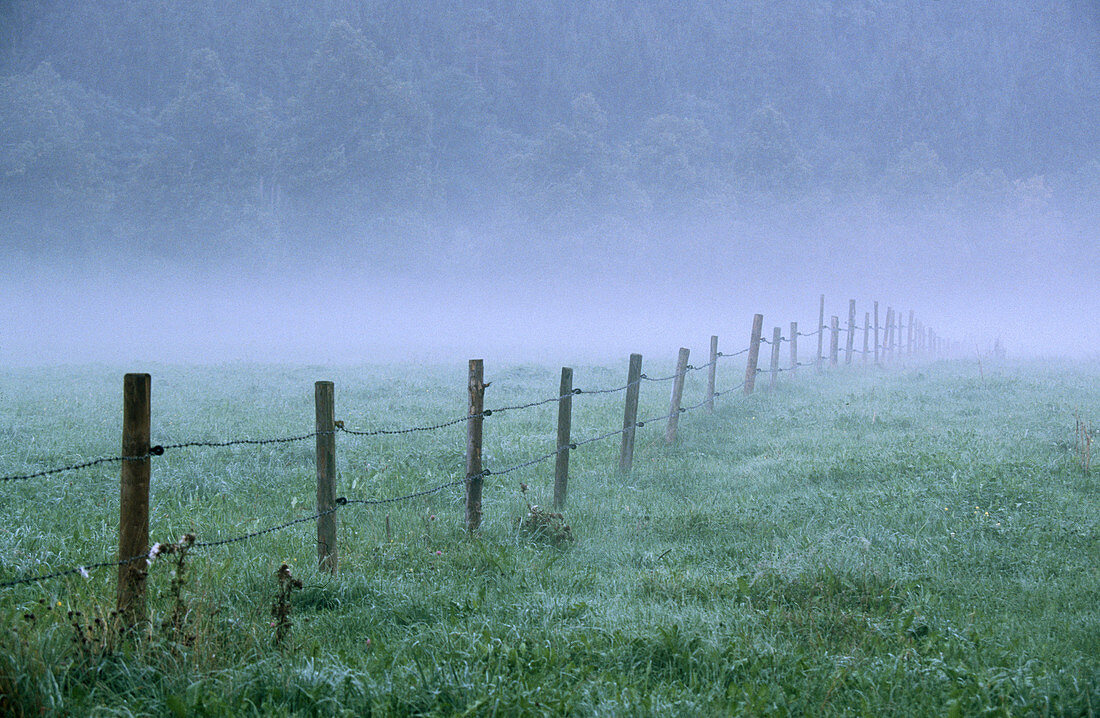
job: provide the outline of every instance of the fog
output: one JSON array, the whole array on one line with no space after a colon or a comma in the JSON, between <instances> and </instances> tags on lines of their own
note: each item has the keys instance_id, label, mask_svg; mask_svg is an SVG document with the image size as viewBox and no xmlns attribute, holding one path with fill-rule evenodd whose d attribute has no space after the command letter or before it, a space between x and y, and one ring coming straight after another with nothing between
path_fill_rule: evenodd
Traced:
<instances>
[{"instance_id":1,"label":"fog","mask_svg":"<svg viewBox=\"0 0 1100 718\"><path fill-rule=\"evenodd\" d=\"M1100 351L1100 120L1100 10L1093 2L951 3L652 3L571 2L525 9L478 2L424 3L400 9L369 2L303 3L295 9L261 2L245 12L217 0L174 8L177 34L133 9L153 3L95 3L73 11L67 3L11 1L0 8L0 146L0 365L102 362L136 368L158 363L283 362L541 362L616 361L637 350L653 361L671 361L680 345L702 353L712 333L731 351L746 345L753 313L765 314L765 327L816 324L818 294L826 294L826 312L846 319L848 299L857 300L857 324L874 302L909 311L976 358L1000 339L1014 357L1096 357Z\"/></svg>"}]
</instances>

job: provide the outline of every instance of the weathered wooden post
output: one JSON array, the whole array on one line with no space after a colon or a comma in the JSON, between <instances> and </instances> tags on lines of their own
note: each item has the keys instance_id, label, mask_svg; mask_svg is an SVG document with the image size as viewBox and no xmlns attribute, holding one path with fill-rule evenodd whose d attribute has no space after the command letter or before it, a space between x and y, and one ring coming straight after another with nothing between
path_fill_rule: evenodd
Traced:
<instances>
[{"instance_id":1,"label":"weathered wooden post","mask_svg":"<svg viewBox=\"0 0 1100 718\"><path fill-rule=\"evenodd\" d=\"M824 317L825 295L821 294L819 302L819 317L817 331L817 351L816 368L819 373L822 371L823 359L823 344L825 328Z\"/></svg>"},{"instance_id":2,"label":"weathered wooden post","mask_svg":"<svg viewBox=\"0 0 1100 718\"><path fill-rule=\"evenodd\" d=\"M790 369L792 377L797 376L798 364L798 351L797 347L798 335L798 326L797 322L791 322L790 327Z\"/></svg>"},{"instance_id":3,"label":"weathered wooden post","mask_svg":"<svg viewBox=\"0 0 1100 718\"><path fill-rule=\"evenodd\" d=\"M717 363L718 357L718 336L711 336L710 341L710 355L708 369L707 382L706 405L709 412L714 412L714 401Z\"/></svg>"},{"instance_id":4,"label":"weathered wooden post","mask_svg":"<svg viewBox=\"0 0 1100 718\"><path fill-rule=\"evenodd\" d=\"M888 306L886 315L883 342L883 358L884 362L889 361L891 357L892 343L892 333L894 310Z\"/></svg>"},{"instance_id":5,"label":"weathered wooden post","mask_svg":"<svg viewBox=\"0 0 1100 718\"><path fill-rule=\"evenodd\" d=\"M865 312L865 319L863 329L863 345L862 349L863 353L862 355L863 359L862 360L865 365L868 362L870 322L870 312Z\"/></svg>"},{"instance_id":6,"label":"weathered wooden post","mask_svg":"<svg viewBox=\"0 0 1100 718\"><path fill-rule=\"evenodd\" d=\"M557 452L555 466L554 501L554 509L560 509L565 503L567 492L571 426L571 413L573 369L568 367L562 367L561 374L558 413L557 440Z\"/></svg>"},{"instance_id":7,"label":"weathered wooden post","mask_svg":"<svg viewBox=\"0 0 1100 718\"><path fill-rule=\"evenodd\" d=\"M897 329L895 339L896 337L896 359L900 360L904 352L904 341L905 337L904 322L904 315L903 311L899 309L896 314L896 321Z\"/></svg>"},{"instance_id":8,"label":"weathered wooden post","mask_svg":"<svg viewBox=\"0 0 1100 718\"><path fill-rule=\"evenodd\" d=\"M672 444L675 440L681 404L683 388L688 365L689 349L680 347L678 358L676 372L671 392L670 409L666 431L666 443Z\"/></svg>"},{"instance_id":9,"label":"weathered wooden post","mask_svg":"<svg viewBox=\"0 0 1100 718\"><path fill-rule=\"evenodd\" d=\"M913 355L914 327L914 310L909 310L907 330L907 340L906 344L907 352L908 357Z\"/></svg>"},{"instance_id":10,"label":"weathered wooden post","mask_svg":"<svg viewBox=\"0 0 1100 718\"><path fill-rule=\"evenodd\" d=\"M318 564L321 569L336 573L338 565L335 507L335 480L336 472L335 439L334 384L330 381L316 381L315 385L316 447L316 510L319 514L327 512L317 518L317 536Z\"/></svg>"},{"instance_id":11,"label":"weathered wooden post","mask_svg":"<svg viewBox=\"0 0 1100 718\"><path fill-rule=\"evenodd\" d=\"M122 455L127 458L122 461L120 475L120 511L118 568L117 609L128 627L147 620L145 590L148 564L146 557L149 551L148 540L149 532L150 430L151 376L146 373L127 373L124 377Z\"/></svg>"},{"instance_id":12,"label":"weathered wooden post","mask_svg":"<svg viewBox=\"0 0 1100 718\"><path fill-rule=\"evenodd\" d=\"M780 352L782 339L780 327L774 327L772 336L770 368L769 391L774 390L778 380Z\"/></svg>"},{"instance_id":13,"label":"weathered wooden post","mask_svg":"<svg viewBox=\"0 0 1100 718\"><path fill-rule=\"evenodd\" d=\"M836 366L838 362L839 334L839 316L832 315L831 320L830 343L830 349L829 353L830 361L830 366Z\"/></svg>"},{"instance_id":14,"label":"weathered wooden post","mask_svg":"<svg viewBox=\"0 0 1100 718\"><path fill-rule=\"evenodd\" d=\"M878 301L873 301L874 321L874 360L876 367L880 362L880 350L879 305Z\"/></svg>"},{"instance_id":15,"label":"weathered wooden post","mask_svg":"<svg viewBox=\"0 0 1100 718\"><path fill-rule=\"evenodd\" d=\"M850 299L849 305L846 344L846 351L845 362L849 366L852 362L854 348L855 328L856 302L854 299Z\"/></svg>"},{"instance_id":16,"label":"weathered wooden post","mask_svg":"<svg viewBox=\"0 0 1100 718\"><path fill-rule=\"evenodd\" d=\"M619 470L624 475L631 473L639 397L642 356L639 354L631 353L629 362L622 438Z\"/></svg>"},{"instance_id":17,"label":"weathered wooden post","mask_svg":"<svg viewBox=\"0 0 1100 718\"><path fill-rule=\"evenodd\" d=\"M763 314L755 314L753 321L747 362L745 379L743 391L745 395L749 395L753 393L757 371L763 318Z\"/></svg>"},{"instance_id":18,"label":"weathered wooden post","mask_svg":"<svg viewBox=\"0 0 1100 718\"><path fill-rule=\"evenodd\" d=\"M888 349L888 356L891 361L896 360L897 339L898 333L897 329L898 325L898 312L892 308L888 308L889 319L888 320L888 334L889 338Z\"/></svg>"},{"instance_id":19,"label":"weathered wooden post","mask_svg":"<svg viewBox=\"0 0 1100 718\"><path fill-rule=\"evenodd\" d=\"M465 526L468 532L473 533L479 529L482 516L482 489L483 485L482 464L482 437L485 384L484 380L483 359L471 359L468 365L468 390L469 400L467 426Z\"/></svg>"}]
</instances>

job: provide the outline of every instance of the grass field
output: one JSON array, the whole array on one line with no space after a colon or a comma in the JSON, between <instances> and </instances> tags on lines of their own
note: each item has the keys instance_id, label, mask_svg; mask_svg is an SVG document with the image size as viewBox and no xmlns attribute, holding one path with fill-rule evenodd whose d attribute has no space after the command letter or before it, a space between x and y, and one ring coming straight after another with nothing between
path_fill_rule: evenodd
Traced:
<instances>
[{"instance_id":1,"label":"grass field","mask_svg":"<svg viewBox=\"0 0 1100 718\"><path fill-rule=\"evenodd\" d=\"M520 534L514 525L531 504L550 504L553 462L486 479L484 530L473 540L462 531L462 488L385 507L347 506L339 510L340 572L334 577L317 571L313 521L228 546L192 552L174 590L172 556L150 566L150 625L123 639L111 629L116 569L0 590L0 715L1096 715L1100 708L1100 469L1085 475L1075 447L1075 410L1100 425L1100 364L987 365L941 362L906 369L805 372L773 393L720 397L714 416L700 410L681 416L678 443L665 446L662 425L640 428L633 476L617 476L618 438L581 447L572 454L567 520L577 541L561 549ZM292 435L313 430L313 380L334 380L338 417L350 428L397 427L462 416L465 410L465 367L152 367L154 442ZM150 534L159 542L193 531L203 541L232 537L314 512L313 441L256 448L178 450L153 459ZM22 473L119 452L122 369L92 368L0 369L0 475ZM117 547L118 464L0 486L0 582L112 558ZM461 424L437 432L385 438L337 437L340 496L383 499L462 478L465 427ZM485 419L485 466L510 466L553 449L554 405ZM556 395L559 373L552 367L489 364L487 407ZM622 394L575 397L573 433L580 440L622 426ZM291 594L291 630L280 646L274 646L275 571L284 560L305 586ZM593 388L624 384L624 366L576 367L575 386ZM642 416L666 413L669 384L642 384ZM744 365L733 359L719 368L719 388L738 384ZM702 371L690 376L684 403L701 399Z\"/></svg>"}]
</instances>

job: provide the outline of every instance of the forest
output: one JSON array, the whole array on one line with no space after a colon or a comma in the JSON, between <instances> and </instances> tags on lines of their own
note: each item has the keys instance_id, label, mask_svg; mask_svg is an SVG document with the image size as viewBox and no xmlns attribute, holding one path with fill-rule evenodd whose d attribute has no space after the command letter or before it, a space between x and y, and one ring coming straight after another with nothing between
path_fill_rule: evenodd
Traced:
<instances>
[{"instance_id":1,"label":"forest","mask_svg":"<svg viewBox=\"0 0 1100 718\"><path fill-rule=\"evenodd\" d=\"M249 248L290 232L300 242L327 235L367 237L407 229L500 222L536 227L546 235L617 223L743 213L765 206L817 213L852 203L896 212L940 210L1009 217L1009 224L1094 214L1100 192L1100 8L1091 2L903 2L896 0L725 2L714 0L539 2L325 0L311 3L136 0L73 3L56 0L6 0L0 7L0 237L17 248L154 243L176 251L194 243Z\"/></svg>"}]
</instances>

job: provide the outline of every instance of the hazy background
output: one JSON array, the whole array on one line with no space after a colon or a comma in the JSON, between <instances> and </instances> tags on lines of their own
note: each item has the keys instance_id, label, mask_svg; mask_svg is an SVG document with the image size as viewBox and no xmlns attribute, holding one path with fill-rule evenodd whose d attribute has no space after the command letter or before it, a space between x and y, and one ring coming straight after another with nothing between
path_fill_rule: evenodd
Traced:
<instances>
[{"instance_id":1,"label":"hazy background","mask_svg":"<svg viewBox=\"0 0 1100 718\"><path fill-rule=\"evenodd\" d=\"M0 3L0 365L46 362L463 360L468 357L557 362L622 357L630 350L671 359L680 344L702 351L711 332L731 351L746 344L752 312L765 312L765 325L815 322L818 293L828 295L828 312L846 316L848 297L859 300L859 321L872 299L915 311L942 333L986 350L1000 336L1011 353L1096 355L1100 348L1100 6L1094 0L751 2L567 2L194 0L103 0L92 2L4 0Z\"/></svg>"}]
</instances>

